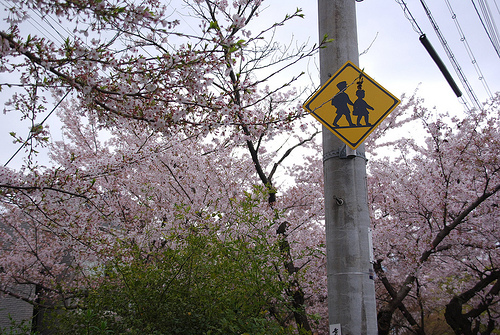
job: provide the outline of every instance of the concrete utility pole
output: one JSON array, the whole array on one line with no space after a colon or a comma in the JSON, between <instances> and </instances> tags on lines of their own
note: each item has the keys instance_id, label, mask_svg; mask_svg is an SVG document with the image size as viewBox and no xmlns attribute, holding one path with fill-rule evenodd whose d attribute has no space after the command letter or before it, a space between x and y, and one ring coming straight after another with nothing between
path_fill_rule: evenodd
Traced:
<instances>
[{"instance_id":1,"label":"concrete utility pole","mask_svg":"<svg viewBox=\"0 0 500 335\"><path fill-rule=\"evenodd\" d=\"M327 128L323 127L324 176L327 258L328 295L330 334L355 335L377 335L377 327L375 293L373 277L373 267L370 262L371 246L369 240L369 230L370 222L367 199L365 150L363 144L355 150L349 148ZM355 0L318 0L319 20L319 35L321 40L325 34L335 40L325 48L320 50L320 70L321 82L325 83L348 59L358 66L359 60L357 41Z\"/></svg>"}]
</instances>

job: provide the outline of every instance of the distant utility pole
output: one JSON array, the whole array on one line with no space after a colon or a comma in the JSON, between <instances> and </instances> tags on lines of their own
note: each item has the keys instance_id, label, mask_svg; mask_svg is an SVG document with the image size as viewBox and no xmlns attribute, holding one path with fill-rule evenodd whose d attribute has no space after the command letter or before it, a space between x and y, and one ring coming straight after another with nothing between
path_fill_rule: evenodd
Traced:
<instances>
[{"instance_id":1,"label":"distant utility pole","mask_svg":"<svg viewBox=\"0 0 500 335\"><path fill-rule=\"evenodd\" d=\"M354 150L348 147L328 129L323 127L324 183L327 257L328 297L330 334L355 335L377 335L377 327L375 293L373 275L373 267L370 260L371 248L369 237L370 222L367 199L365 148L363 144ZM325 48L320 50L320 72L321 82L325 83L348 59L357 66L359 62L356 23L355 0L318 0L319 37L326 35L334 40Z\"/></svg>"}]
</instances>

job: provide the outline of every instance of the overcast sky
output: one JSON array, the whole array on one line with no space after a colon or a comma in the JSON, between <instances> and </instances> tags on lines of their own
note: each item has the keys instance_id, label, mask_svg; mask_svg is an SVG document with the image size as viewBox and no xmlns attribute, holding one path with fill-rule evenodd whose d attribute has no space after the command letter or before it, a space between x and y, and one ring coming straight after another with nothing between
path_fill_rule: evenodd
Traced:
<instances>
[{"instance_id":1,"label":"overcast sky","mask_svg":"<svg viewBox=\"0 0 500 335\"><path fill-rule=\"evenodd\" d=\"M411 94L415 89L419 89L418 95L425 99L428 107L437 106L438 110L444 112L459 113L465 109L462 102L457 98L439 70L421 44L417 33L396 0L365 0L357 3L358 44L360 53L368 49L366 53L360 56L360 66L368 74L397 97L404 93ZM429 0L427 4L431 12L469 84L481 103L490 96L484 86L485 82L493 94L500 89L500 59L485 31L471 1L450 1L457 20L452 19L446 0ZM302 8L306 19L293 21L287 28L287 33L300 40L318 41L317 0L264 0L264 6L268 7L261 16L261 19L271 18L277 21L283 17L286 12L291 13L296 8ZM418 26L427 36L461 89L470 106L472 104L437 37L419 0L407 0L407 5ZM0 130L0 139L2 146L0 157L3 165L18 147L13 145L8 132L14 130L14 125L3 114ZM489 5L495 24L500 22L500 17L497 0L483 0ZM462 30L477 66L474 65L456 26L457 22ZM304 71L308 71L313 78L319 78L317 66L312 61ZM180 25L191 29L187 20L182 21ZM484 76L483 81L479 80L478 68ZM172 5L179 0L173 0Z\"/></svg>"}]
</instances>

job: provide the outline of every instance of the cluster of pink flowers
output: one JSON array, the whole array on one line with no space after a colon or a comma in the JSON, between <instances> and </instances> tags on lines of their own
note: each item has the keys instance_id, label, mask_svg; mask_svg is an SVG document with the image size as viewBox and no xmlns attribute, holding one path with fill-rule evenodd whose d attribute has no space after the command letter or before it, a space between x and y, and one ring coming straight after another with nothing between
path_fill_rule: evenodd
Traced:
<instances>
[{"instance_id":1,"label":"cluster of pink flowers","mask_svg":"<svg viewBox=\"0 0 500 335\"><path fill-rule=\"evenodd\" d=\"M25 85L35 87L37 94L51 92L59 99L67 90L74 93L60 103L58 111L63 127L63 141L50 144L51 165L47 167L28 164L23 172L0 168L0 196L2 200L2 225L0 229L2 290L6 293L13 283L37 283L53 298L60 298L97 284L99 268L111 260L130 261L129 247L135 246L146 254L165 245L172 248L183 245L183 237L195 231L210 231L221 237L238 236L251 241L253 234L262 234L272 246L284 238L290 240L290 263L302 270L279 269L283 279L306 293L310 311L325 313L324 300L324 285L314 286L313 281L324 283L321 213L321 173L310 179L305 171L317 168L317 147L313 140L318 133L314 127L300 126L301 109L288 103L297 95L294 90L284 91L282 86L262 88L261 79L251 71L253 47L263 43L260 32L254 40L249 30L241 30L256 12L261 1L219 1L214 12L218 21L199 24L206 29L198 37L173 30L178 21L166 22L162 1L146 0L139 7L132 1L74 1L65 7L65 1L21 1L16 21L24 20L23 9L38 6L44 15L55 15L64 22L81 6L73 31L74 39L58 44L34 35L27 42L22 29L1 37L5 57L24 59L15 69ZM41 108L48 104L27 94L18 94L11 99L10 111L36 119L30 108L35 100ZM258 64L271 63L265 79L278 72L287 64L272 66L277 60L261 55ZM287 160L286 148L303 147L304 162ZM287 221L287 235L279 236L275 230ZM94 38L96 33L111 38ZM35 135L45 135L46 127ZM161 25L170 29L152 29ZM312 46L310 56L318 49ZM203 3L196 1L204 11Z\"/></svg>"}]
</instances>

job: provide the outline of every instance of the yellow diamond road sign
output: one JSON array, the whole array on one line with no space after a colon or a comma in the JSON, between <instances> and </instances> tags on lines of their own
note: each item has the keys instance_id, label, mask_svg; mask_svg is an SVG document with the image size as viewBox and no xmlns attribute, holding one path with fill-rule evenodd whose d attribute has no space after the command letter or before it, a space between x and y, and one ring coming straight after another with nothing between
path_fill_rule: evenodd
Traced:
<instances>
[{"instance_id":1,"label":"yellow diamond road sign","mask_svg":"<svg viewBox=\"0 0 500 335\"><path fill-rule=\"evenodd\" d=\"M400 101L352 63L348 61L302 106L327 128L335 134L352 149L356 149L366 138L394 109Z\"/></svg>"}]
</instances>

